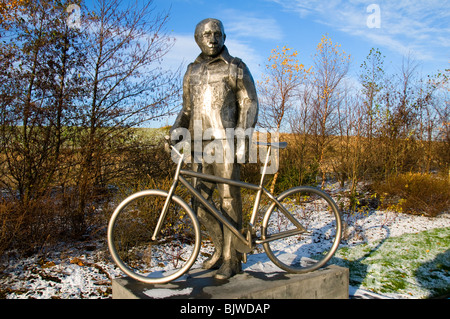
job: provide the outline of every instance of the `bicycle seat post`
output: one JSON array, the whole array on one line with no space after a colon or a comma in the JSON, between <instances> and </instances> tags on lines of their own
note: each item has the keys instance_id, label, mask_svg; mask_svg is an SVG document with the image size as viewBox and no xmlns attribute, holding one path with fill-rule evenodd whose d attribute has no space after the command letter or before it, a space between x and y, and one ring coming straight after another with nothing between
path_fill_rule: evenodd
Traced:
<instances>
[{"instance_id":1,"label":"bicycle seat post","mask_svg":"<svg viewBox=\"0 0 450 319\"><path fill-rule=\"evenodd\" d=\"M263 185L266 173L271 151L272 146L268 143L267 153L262 173L258 192L256 193L255 200L251 217L249 224L249 225L253 230L253 227L256 221L257 213L261 198L261 197L263 190ZM261 145L263 144L258 144Z\"/></svg>"},{"instance_id":2,"label":"bicycle seat post","mask_svg":"<svg viewBox=\"0 0 450 319\"><path fill-rule=\"evenodd\" d=\"M259 186L262 187L263 185L264 180L268 164L270 156L270 154L272 146L270 145L269 144L268 148L265 162L262 173L260 184Z\"/></svg>"}]
</instances>

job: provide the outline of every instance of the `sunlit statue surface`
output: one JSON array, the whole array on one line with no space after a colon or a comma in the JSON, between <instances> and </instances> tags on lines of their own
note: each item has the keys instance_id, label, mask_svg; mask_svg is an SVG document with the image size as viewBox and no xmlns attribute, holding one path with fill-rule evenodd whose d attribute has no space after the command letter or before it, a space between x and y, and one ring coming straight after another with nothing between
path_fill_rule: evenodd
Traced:
<instances>
[{"instance_id":1,"label":"sunlit statue surface","mask_svg":"<svg viewBox=\"0 0 450 319\"><path fill-rule=\"evenodd\" d=\"M196 26L195 33L195 40L202 52L194 62L189 65L183 81L183 107L171 129L183 128L188 129L194 139L193 143L202 147L193 147L194 153L193 170L199 172L236 180L240 180L240 165L236 158L243 149L235 146L236 141L225 136L229 129L240 129L247 130L255 127L258 113L258 101L254 82L248 67L238 58L232 57L224 44L226 37L222 22L215 19L205 19ZM194 207L200 222L204 225L210 236L215 248L213 255L202 264L204 269L218 269L215 276L218 279L226 279L242 271L241 255L233 244L233 234L219 223L216 218L203 208L199 202L194 201ZM223 184L215 184L208 182L194 179L193 184L202 194L206 198L211 202L215 187L217 187L220 199L220 208L222 212L239 230L242 226L242 205L240 187ZM197 149L204 150L213 139L228 160L206 160L203 152L195 153ZM204 133L198 139L199 131ZM231 156L227 156L227 152L232 152Z\"/></svg>"}]
</instances>

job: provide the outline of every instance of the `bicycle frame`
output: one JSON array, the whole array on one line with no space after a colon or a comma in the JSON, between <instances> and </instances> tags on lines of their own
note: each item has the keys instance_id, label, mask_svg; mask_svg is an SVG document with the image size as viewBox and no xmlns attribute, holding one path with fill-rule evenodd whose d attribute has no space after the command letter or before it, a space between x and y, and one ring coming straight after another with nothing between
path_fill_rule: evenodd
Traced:
<instances>
[{"instance_id":1,"label":"bicycle frame","mask_svg":"<svg viewBox=\"0 0 450 319\"><path fill-rule=\"evenodd\" d=\"M263 184L269 159L269 155L271 150L271 145L269 145L267 154L261 178L259 185L252 184L240 181L220 177L213 175L195 172L181 169L184 158L184 155L180 153L174 148L173 149L180 158L175 174L174 181L171 187L153 235L152 240L156 240L157 235L161 229L163 221L167 212L168 206L171 199L179 182L185 186L191 194L201 202L208 210L212 214L239 239L242 243L250 248L253 247L252 237L246 238L206 199L184 178L184 176L193 177L217 183L221 183L257 191L253 208L249 224L252 232L253 232L261 199L263 193L276 205L280 208L283 213L298 229L284 232L271 237L254 241L257 245L285 237L306 232L307 231L268 190L264 188Z\"/></svg>"}]
</instances>

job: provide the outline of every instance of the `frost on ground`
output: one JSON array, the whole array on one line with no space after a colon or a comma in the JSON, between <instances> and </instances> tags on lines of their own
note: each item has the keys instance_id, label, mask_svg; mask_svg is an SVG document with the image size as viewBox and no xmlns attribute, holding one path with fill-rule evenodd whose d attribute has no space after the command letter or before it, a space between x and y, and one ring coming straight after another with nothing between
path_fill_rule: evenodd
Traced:
<instances>
[{"instance_id":1,"label":"frost on ground","mask_svg":"<svg viewBox=\"0 0 450 319\"><path fill-rule=\"evenodd\" d=\"M450 229L450 213L446 213L434 218L382 211L348 214L343 217L346 225L340 249L331 262L349 267L350 271L350 296L357 298L423 298L429 295L427 285L441 285L446 292L450 286L450 257L449 253ZM81 298L111 298L111 279L123 276L122 272L111 262L105 240L100 240L69 245L61 244L56 249L26 258L17 258L11 251L0 264L0 298L76 299ZM248 257L248 262L243 266L244 271L254 271L272 273L281 271L267 257L261 248ZM213 249L207 245L199 255L198 261L194 264L194 268L200 267L202 261ZM148 291L149 296L162 298L174 292L168 291ZM438 271L427 266L433 260ZM388 277L395 274L399 275L388 282ZM186 295L189 291L178 291L179 295Z\"/></svg>"},{"instance_id":2,"label":"frost on ground","mask_svg":"<svg viewBox=\"0 0 450 319\"><path fill-rule=\"evenodd\" d=\"M397 299L412 298L427 298L431 296L449 295L450 288L450 214L446 213L434 218L397 213L376 211L372 213L357 214L346 218L348 224L340 248L330 262L350 269L350 297L357 298L393 298ZM267 260L265 253L250 256L245 270L272 273L280 271L274 264Z\"/></svg>"}]
</instances>

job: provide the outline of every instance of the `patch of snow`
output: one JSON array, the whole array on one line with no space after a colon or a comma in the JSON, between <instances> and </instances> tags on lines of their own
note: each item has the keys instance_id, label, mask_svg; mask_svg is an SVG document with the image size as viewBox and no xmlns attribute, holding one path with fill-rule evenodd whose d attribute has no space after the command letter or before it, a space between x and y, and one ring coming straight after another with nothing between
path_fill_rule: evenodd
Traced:
<instances>
[{"instance_id":1,"label":"patch of snow","mask_svg":"<svg viewBox=\"0 0 450 319\"><path fill-rule=\"evenodd\" d=\"M61 245L61 249L46 254L43 262L41 256L35 256L28 258L10 258L0 264L0 296L11 299L33 298L42 299L56 298L67 299L90 298L111 298L111 279L123 276L122 272L115 265L109 256L105 241L88 243L99 248L88 252L85 248L86 243L71 246ZM365 243L373 243L391 237L395 237L409 233L416 233L436 228L450 227L450 214L446 213L434 218L386 211L374 211L376 212L346 215L345 220L347 224L345 237L340 247L349 247ZM243 265L243 271L253 271L264 272L268 275L282 271L273 264L259 247L258 251L248 257L247 263ZM382 296L356 287L350 287L350 296L357 298L414 298L419 296L405 296L398 294L387 294ZM173 296L173 289L153 289L145 293L154 298L164 298L169 292ZM187 288L175 292L180 295L189 295L193 289ZM194 264L193 268L199 268L203 258L199 255L198 261ZM205 247L206 251L211 252L212 247ZM287 250L285 258L291 257ZM182 277L177 280L186 279Z\"/></svg>"}]
</instances>

